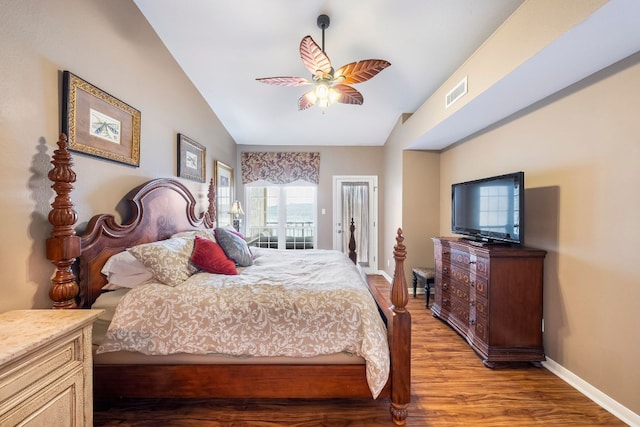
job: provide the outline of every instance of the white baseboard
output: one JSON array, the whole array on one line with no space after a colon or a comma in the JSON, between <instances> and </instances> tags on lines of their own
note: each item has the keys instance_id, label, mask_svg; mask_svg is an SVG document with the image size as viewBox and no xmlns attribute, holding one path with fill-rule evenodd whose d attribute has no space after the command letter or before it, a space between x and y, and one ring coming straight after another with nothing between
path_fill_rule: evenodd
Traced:
<instances>
[{"instance_id":1,"label":"white baseboard","mask_svg":"<svg viewBox=\"0 0 640 427\"><path fill-rule=\"evenodd\" d=\"M387 274L384 270L383 270L378 273L381 275L390 283L393 281L393 278Z\"/></svg>"},{"instance_id":2,"label":"white baseboard","mask_svg":"<svg viewBox=\"0 0 640 427\"><path fill-rule=\"evenodd\" d=\"M598 389L594 387L548 357L546 361L542 363L545 368L566 382L587 397L625 423L632 427L640 427L640 416L608 396Z\"/></svg>"}]
</instances>

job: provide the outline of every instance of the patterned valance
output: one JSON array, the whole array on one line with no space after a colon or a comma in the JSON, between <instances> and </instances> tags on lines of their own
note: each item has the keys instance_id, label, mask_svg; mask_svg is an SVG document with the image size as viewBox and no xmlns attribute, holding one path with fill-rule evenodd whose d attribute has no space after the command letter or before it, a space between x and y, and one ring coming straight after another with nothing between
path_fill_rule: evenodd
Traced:
<instances>
[{"instance_id":1,"label":"patterned valance","mask_svg":"<svg viewBox=\"0 0 640 427\"><path fill-rule=\"evenodd\" d=\"M241 152L241 160L242 180L244 184L262 180L275 184L286 184L300 180L315 184L319 183L320 152Z\"/></svg>"}]
</instances>

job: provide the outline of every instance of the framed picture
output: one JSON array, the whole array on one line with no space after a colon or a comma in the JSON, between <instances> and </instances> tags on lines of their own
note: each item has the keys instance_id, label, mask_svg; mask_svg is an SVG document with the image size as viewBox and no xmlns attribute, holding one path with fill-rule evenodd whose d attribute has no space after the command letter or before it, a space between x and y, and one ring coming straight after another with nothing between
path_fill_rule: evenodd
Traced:
<instances>
[{"instance_id":1,"label":"framed picture","mask_svg":"<svg viewBox=\"0 0 640 427\"><path fill-rule=\"evenodd\" d=\"M178 176L200 182L205 182L206 172L205 168L206 148L202 145L196 142L190 138L182 134L178 134L177 148L178 150Z\"/></svg>"},{"instance_id":2,"label":"framed picture","mask_svg":"<svg viewBox=\"0 0 640 427\"><path fill-rule=\"evenodd\" d=\"M233 168L220 161L215 161L214 170L216 193L216 207L217 225L220 226L232 225L232 220L230 210L233 202L234 192L234 181Z\"/></svg>"},{"instance_id":3,"label":"framed picture","mask_svg":"<svg viewBox=\"0 0 640 427\"><path fill-rule=\"evenodd\" d=\"M140 160L140 138L141 112L67 71L63 71L63 93L62 130L67 135L70 150L138 167Z\"/></svg>"}]
</instances>

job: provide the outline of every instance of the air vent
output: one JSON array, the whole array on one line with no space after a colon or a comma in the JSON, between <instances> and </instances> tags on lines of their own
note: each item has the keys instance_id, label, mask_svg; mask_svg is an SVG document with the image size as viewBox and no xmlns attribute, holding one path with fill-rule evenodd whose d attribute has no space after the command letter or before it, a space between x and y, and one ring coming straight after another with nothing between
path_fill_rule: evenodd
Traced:
<instances>
[{"instance_id":1,"label":"air vent","mask_svg":"<svg viewBox=\"0 0 640 427\"><path fill-rule=\"evenodd\" d=\"M447 108L453 104L467 93L467 77L465 76L461 82L457 84L454 88L447 93L445 97L445 108Z\"/></svg>"}]
</instances>

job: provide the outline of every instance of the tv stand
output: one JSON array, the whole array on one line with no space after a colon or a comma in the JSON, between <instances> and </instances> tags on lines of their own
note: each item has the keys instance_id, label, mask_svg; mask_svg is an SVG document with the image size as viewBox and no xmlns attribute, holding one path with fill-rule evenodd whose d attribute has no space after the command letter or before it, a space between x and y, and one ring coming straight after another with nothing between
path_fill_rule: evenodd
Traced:
<instances>
[{"instance_id":1,"label":"tv stand","mask_svg":"<svg viewBox=\"0 0 640 427\"><path fill-rule=\"evenodd\" d=\"M431 310L434 317L438 317L461 335L481 358L485 366L492 368L502 362L531 362L535 364L545 360L542 338L542 310L544 250L508 245L478 245L465 238L433 238L436 270L434 287L435 297Z\"/></svg>"}]
</instances>

